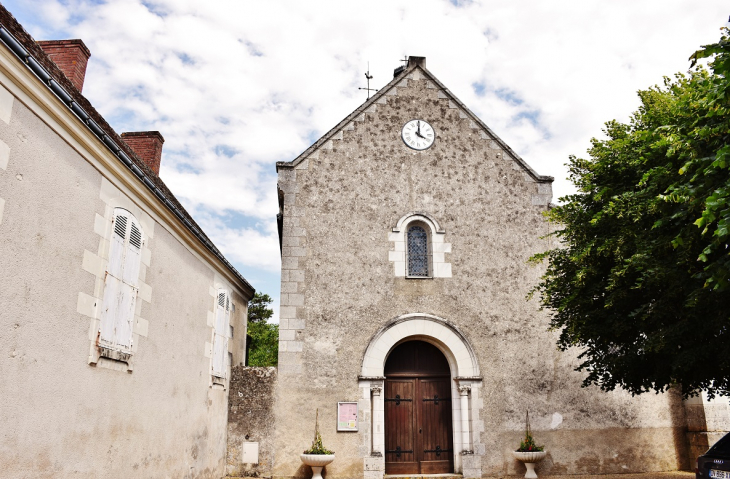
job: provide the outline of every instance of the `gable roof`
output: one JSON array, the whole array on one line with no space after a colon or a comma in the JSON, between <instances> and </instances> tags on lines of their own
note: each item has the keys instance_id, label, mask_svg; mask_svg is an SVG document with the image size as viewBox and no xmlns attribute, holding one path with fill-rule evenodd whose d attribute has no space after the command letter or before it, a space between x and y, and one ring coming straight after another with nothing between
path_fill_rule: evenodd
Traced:
<instances>
[{"instance_id":1,"label":"gable roof","mask_svg":"<svg viewBox=\"0 0 730 479\"><path fill-rule=\"evenodd\" d=\"M2 4L0 4L0 42L18 57L21 62L36 75L40 81L60 99L79 119L119 160L146 187L150 190L165 207L169 209L198 240L225 265L238 280L254 294L255 290L245 278L226 259L189 214L164 183L113 129L43 50L33 38Z\"/></svg>"},{"instance_id":2,"label":"gable roof","mask_svg":"<svg viewBox=\"0 0 730 479\"><path fill-rule=\"evenodd\" d=\"M409 79L417 80L422 76L433 83L428 87L438 89L438 97L448 99L450 103L450 107L459 109L461 117L470 119L480 129L480 133L483 139L494 141L538 183L550 183L554 181L554 177L537 174L529 165L472 112L429 71L425 68L425 57L418 57L410 56L407 67L395 75L393 79L368 100L341 121L291 162L276 162L277 171L281 168L293 168L317 151L326 145L328 141L339 138L350 122L356 121L367 112L374 112L378 104L386 103L386 96L397 94L395 89L400 86L406 86Z\"/></svg>"}]
</instances>

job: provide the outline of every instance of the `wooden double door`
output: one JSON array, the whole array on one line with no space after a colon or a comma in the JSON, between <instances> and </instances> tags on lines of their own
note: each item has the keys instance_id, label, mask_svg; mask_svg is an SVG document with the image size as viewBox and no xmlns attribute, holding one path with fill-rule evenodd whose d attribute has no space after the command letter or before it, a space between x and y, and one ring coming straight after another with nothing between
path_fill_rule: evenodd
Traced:
<instances>
[{"instance_id":1,"label":"wooden double door","mask_svg":"<svg viewBox=\"0 0 730 479\"><path fill-rule=\"evenodd\" d=\"M436 347L424 342L413 341L401 344L391 354L386 364L385 397L385 473L390 474L432 474L453 472L452 406L449 369L445 357Z\"/></svg>"}]
</instances>

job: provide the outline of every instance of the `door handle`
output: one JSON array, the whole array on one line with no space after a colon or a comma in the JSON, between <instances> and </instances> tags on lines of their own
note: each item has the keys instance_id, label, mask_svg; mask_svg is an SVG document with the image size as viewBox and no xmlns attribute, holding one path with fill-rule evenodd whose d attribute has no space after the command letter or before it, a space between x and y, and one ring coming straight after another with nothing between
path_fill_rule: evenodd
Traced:
<instances>
[{"instance_id":1,"label":"door handle","mask_svg":"<svg viewBox=\"0 0 730 479\"><path fill-rule=\"evenodd\" d=\"M419 429L419 434L423 433L422 432L422 430L420 427Z\"/></svg>"}]
</instances>

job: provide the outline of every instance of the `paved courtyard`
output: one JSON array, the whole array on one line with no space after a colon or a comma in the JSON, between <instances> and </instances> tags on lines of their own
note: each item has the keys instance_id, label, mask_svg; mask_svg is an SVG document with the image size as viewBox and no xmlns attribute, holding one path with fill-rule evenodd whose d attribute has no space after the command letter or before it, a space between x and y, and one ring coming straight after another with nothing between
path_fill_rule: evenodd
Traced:
<instances>
[{"instance_id":1,"label":"paved courtyard","mask_svg":"<svg viewBox=\"0 0 730 479\"><path fill-rule=\"evenodd\" d=\"M539 475L540 479L595 479L691 479L695 477L694 472L682 471L670 471L666 472L655 472L635 474L619 474L597 475Z\"/></svg>"}]
</instances>

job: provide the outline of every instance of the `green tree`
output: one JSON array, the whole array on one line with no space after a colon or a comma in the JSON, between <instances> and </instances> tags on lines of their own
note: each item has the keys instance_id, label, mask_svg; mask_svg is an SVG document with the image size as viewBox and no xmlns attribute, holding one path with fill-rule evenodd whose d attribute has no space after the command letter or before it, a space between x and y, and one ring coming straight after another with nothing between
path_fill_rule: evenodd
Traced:
<instances>
[{"instance_id":1,"label":"green tree","mask_svg":"<svg viewBox=\"0 0 730 479\"><path fill-rule=\"evenodd\" d=\"M706 389L710 394L730 395L730 291L728 287L730 202L730 42L726 28L719 43L703 47L690 58L694 62L701 58L710 58L709 71L699 67L664 81L665 85L638 92L641 105L628 124L609 121L604 131L608 139L593 139L588 159L570 157L569 172L578 192L565 198L547 214L556 227L557 248L532 257L534 261L548 260L546 272L532 293L539 293L542 305L552 311L551 327L560 332L558 346L564 350L576 346L581 352L579 369L587 374L583 385L595 384L608 391L620 386L635 394L680 386L685 397Z\"/></svg>"},{"instance_id":2,"label":"green tree","mask_svg":"<svg viewBox=\"0 0 730 479\"><path fill-rule=\"evenodd\" d=\"M273 316L273 311L269 306L273 301L269 295L263 294L257 292L248 304L248 334L251 338L251 346L249 351L248 366L276 366L278 363L278 325L266 322Z\"/></svg>"},{"instance_id":3,"label":"green tree","mask_svg":"<svg viewBox=\"0 0 730 479\"><path fill-rule=\"evenodd\" d=\"M256 292L254 296L248 304L248 319L249 323L254 322L252 323L267 322L272 317L273 311L269 306L274 300L267 294L263 294Z\"/></svg>"}]
</instances>

